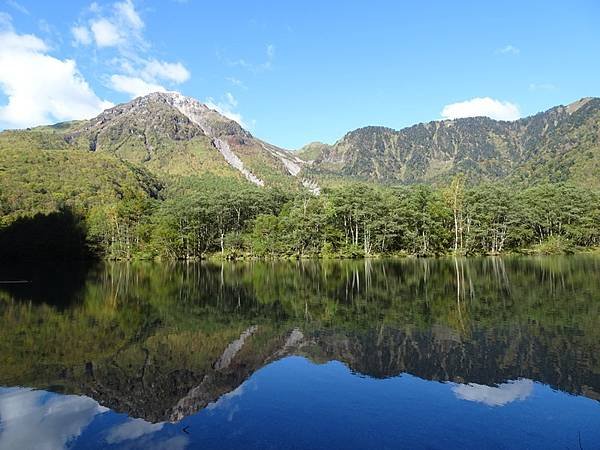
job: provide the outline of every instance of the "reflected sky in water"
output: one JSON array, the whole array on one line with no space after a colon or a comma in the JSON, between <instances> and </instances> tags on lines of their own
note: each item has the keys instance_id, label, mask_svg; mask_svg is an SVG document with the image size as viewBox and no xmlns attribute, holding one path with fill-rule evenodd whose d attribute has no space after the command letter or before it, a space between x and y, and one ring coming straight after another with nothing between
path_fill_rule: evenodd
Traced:
<instances>
[{"instance_id":1,"label":"reflected sky in water","mask_svg":"<svg viewBox=\"0 0 600 450\"><path fill-rule=\"evenodd\" d=\"M531 395L534 385L532 381L527 379L519 379L521 380L512 381L495 386L488 386L471 383L466 385L462 384L456 385L453 389L453 391L459 399L482 403L489 406L503 406L514 401L520 400L524 400Z\"/></svg>"},{"instance_id":2,"label":"reflected sky in water","mask_svg":"<svg viewBox=\"0 0 600 450\"><path fill-rule=\"evenodd\" d=\"M203 410L176 423L151 423L110 411L88 397L56 394L20 388L7 388L0 391L1 430L0 449L122 448L127 449L242 448L509 448L579 448L579 438L584 448L594 448L600 438L600 405L594 400L567 395L525 378L494 386L426 381L408 374L381 380L356 375L340 362L317 364L300 357L288 357L264 367L233 391L223 396Z\"/></svg>"},{"instance_id":3,"label":"reflected sky in water","mask_svg":"<svg viewBox=\"0 0 600 450\"><path fill-rule=\"evenodd\" d=\"M600 257L565 258L514 258L226 264L110 264L77 269L75 277L65 277L66 267L11 267L11 275L33 280L36 286L0 287L0 437L0 450L27 449L126 449L435 448L600 449Z\"/></svg>"}]
</instances>

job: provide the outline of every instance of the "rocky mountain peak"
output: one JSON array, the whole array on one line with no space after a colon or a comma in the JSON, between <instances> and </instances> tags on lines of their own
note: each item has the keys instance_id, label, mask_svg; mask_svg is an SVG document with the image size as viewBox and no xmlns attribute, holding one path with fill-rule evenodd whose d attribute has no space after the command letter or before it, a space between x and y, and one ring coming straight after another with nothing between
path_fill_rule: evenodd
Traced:
<instances>
[{"instance_id":1,"label":"rocky mountain peak","mask_svg":"<svg viewBox=\"0 0 600 450\"><path fill-rule=\"evenodd\" d=\"M195 99L176 92L155 92L116 106L105 111L96 117L70 128L64 137L68 143L89 150L110 152L127 161L147 165L171 174L191 174L209 169L219 173L237 171L249 181L259 186L264 186L268 183L267 178L282 183L290 177L298 177L305 161L290 152L255 138L237 123ZM315 192L319 190L314 181L300 178L296 182Z\"/></svg>"},{"instance_id":2,"label":"rocky mountain peak","mask_svg":"<svg viewBox=\"0 0 600 450\"><path fill-rule=\"evenodd\" d=\"M236 136L241 139L248 138L252 138L252 135L239 124L233 120L226 117L217 111L209 108L204 104L194 98L185 96L178 92L156 92L140 98L140 100L164 102L177 110L191 121L199 126L206 135L212 138L226 136Z\"/></svg>"}]
</instances>

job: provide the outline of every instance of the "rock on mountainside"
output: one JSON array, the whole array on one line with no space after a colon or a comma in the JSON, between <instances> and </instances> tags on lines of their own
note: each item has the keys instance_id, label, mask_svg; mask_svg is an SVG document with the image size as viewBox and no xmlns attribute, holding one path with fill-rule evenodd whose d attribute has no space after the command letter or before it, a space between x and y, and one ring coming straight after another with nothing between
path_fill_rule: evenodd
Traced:
<instances>
[{"instance_id":1,"label":"rock on mountainside","mask_svg":"<svg viewBox=\"0 0 600 450\"><path fill-rule=\"evenodd\" d=\"M323 176L348 177L381 182L430 182L443 181L458 173L465 173L473 181L506 179L525 181L560 181L573 180L588 185L600 185L600 114L600 98L585 98L566 106L559 106L533 116L511 122L494 120L484 117L479 117L423 123L399 130L381 127L366 127L350 132L332 146L325 147L307 172Z\"/></svg>"}]
</instances>

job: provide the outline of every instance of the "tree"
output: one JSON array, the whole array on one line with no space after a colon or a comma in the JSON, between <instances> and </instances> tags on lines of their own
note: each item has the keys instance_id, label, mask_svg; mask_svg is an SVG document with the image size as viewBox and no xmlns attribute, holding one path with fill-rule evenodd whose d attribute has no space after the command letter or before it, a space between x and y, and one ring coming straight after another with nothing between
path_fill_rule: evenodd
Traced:
<instances>
[{"instance_id":1,"label":"tree","mask_svg":"<svg viewBox=\"0 0 600 450\"><path fill-rule=\"evenodd\" d=\"M445 192L445 200L452 210L454 223L454 252L456 253L460 247L463 251L463 222L464 202L465 194L464 189L465 179L464 175L460 174L454 177L449 187Z\"/></svg>"}]
</instances>

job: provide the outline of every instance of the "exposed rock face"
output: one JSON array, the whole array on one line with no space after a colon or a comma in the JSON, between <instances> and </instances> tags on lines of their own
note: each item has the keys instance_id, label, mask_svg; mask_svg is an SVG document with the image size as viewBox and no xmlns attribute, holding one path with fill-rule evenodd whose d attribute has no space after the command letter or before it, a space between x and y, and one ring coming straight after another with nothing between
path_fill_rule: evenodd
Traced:
<instances>
[{"instance_id":1,"label":"exposed rock face","mask_svg":"<svg viewBox=\"0 0 600 450\"><path fill-rule=\"evenodd\" d=\"M241 127L238 123L225 117L217 112L208 108L207 106L192 98L183 96L182 94L175 92L170 93L154 93L147 96L150 99L155 99L164 101L179 111L191 121L199 126L205 134L213 138L225 136L235 136L241 139L251 139L252 135Z\"/></svg>"},{"instance_id":2,"label":"exposed rock face","mask_svg":"<svg viewBox=\"0 0 600 450\"><path fill-rule=\"evenodd\" d=\"M181 142L205 137L204 133L184 115L173 109L164 98L152 95L135 99L129 103L118 105L103 112L98 116L69 131L65 136L66 142L94 151L102 151L115 153L123 159L138 163L142 163L162 157L159 153L162 147L170 141Z\"/></svg>"},{"instance_id":3,"label":"exposed rock face","mask_svg":"<svg viewBox=\"0 0 600 450\"><path fill-rule=\"evenodd\" d=\"M295 154L255 138L235 122L210 109L196 100L177 93L158 93L152 94L164 98L184 115L199 126L205 134L213 139L213 144L221 153L228 163L239 171L250 181L260 186L264 186L264 181L251 172L244 164L242 160L232 151L232 146L243 145L254 147L270 156L281 164L288 174L294 177L298 176L306 162ZM321 192L315 181L303 178L301 184L316 194Z\"/></svg>"},{"instance_id":4,"label":"exposed rock face","mask_svg":"<svg viewBox=\"0 0 600 450\"><path fill-rule=\"evenodd\" d=\"M214 367L216 370L220 370L225 369L229 367L233 359L243 346L246 340L255 333L258 327L256 326L252 326L243 332L238 339L229 344L219 359L215 364Z\"/></svg>"},{"instance_id":5,"label":"exposed rock face","mask_svg":"<svg viewBox=\"0 0 600 450\"><path fill-rule=\"evenodd\" d=\"M362 179L385 182L423 182L444 180L457 173L466 173L472 180L493 180L502 179L563 181L583 176L588 180L600 161L600 98L586 98L567 106L559 106L533 116L512 122L498 121L483 117L438 121L419 124L398 131L382 127L365 127L348 133L333 146L323 147L316 154L315 162L308 171L324 175L348 176Z\"/></svg>"},{"instance_id":6,"label":"exposed rock face","mask_svg":"<svg viewBox=\"0 0 600 450\"><path fill-rule=\"evenodd\" d=\"M64 139L70 146L97 152L109 152L128 162L145 165L153 171L175 175L191 175L211 172L228 176L242 176L259 187L275 183L291 183L300 186L310 185L309 190L316 192L316 181L298 177L306 163L293 153L257 139L238 124L194 99L175 92L153 93L107 110L91 120L73 124L65 128Z\"/></svg>"},{"instance_id":7,"label":"exposed rock face","mask_svg":"<svg viewBox=\"0 0 600 450\"><path fill-rule=\"evenodd\" d=\"M235 122L226 118L215 111L211 110L207 107L196 100L182 95L178 93L156 93L151 95L165 100L185 116L192 122L199 126L203 133L212 139L212 143L230 165L244 175L246 179L259 186L264 186L264 182L245 167L243 162L232 150L226 138L227 136L237 138L239 144L244 144L253 139L251 135Z\"/></svg>"}]
</instances>

